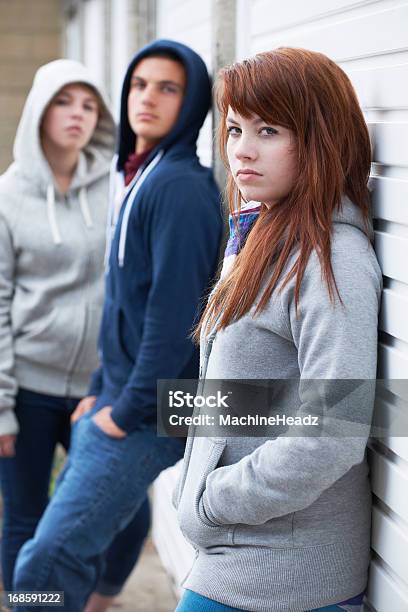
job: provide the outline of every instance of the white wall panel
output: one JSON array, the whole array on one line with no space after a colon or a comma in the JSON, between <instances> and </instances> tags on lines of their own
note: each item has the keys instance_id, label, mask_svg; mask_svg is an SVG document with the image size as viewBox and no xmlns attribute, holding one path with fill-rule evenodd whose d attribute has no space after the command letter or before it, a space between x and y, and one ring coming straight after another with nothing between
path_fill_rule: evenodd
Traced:
<instances>
[{"instance_id":1,"label":"white wall panel","mask_svg":"<svg viewBox=\"0 0 408 612\"><path fill-rule=\"evenodd\" d=\"M373 161L380 164L389 165L408 166L408 121L406 122L384 122L373 124L368 124L370 135L373 145Z\"/></svg>"},{"instance_id":2,"label":"white wall panel","mask_svg":"<svg viewBox=\"0 0 408 612\"><path fill-rule=\"evenodd\" d=\"M365 109L408 109L408 63L404 63L393 66L380 66L382 67L354 70L348 70L347 73L352 81L358 95L361 106Z\"/></svg>"},{"instance_id":3,"label":"white wall panel","mask_svg":"<svg viewBox=\"0 0 408 612\"><path fill-rule=\"evenodd\" d=\"M381 3L381 8L377 10L376 3L368 3L366 12L355 16L348 16L346 12L333 15L329 22L317 20L290 30L268 33L254 30L250 53L271 49L280 45L298 46L322 52L339 62L386 53L398 52L407 48L408 44L407 40L408 6L406 2L396 4L390 1L389 6L385 3ZM291 3L294 14L304 3L297 1ZM257 19L253 18L252 24L257 25Z\"/></svg>"},{"instance_id":4,"label":"white wall panel","mask_svg":"<svg viewBox=\"0 0 408 612\"><path fill-rule=\"evenodd\" d=\"M408 591L403 583L399 581L397 576L393 575L390 570L385 568L378 560L374 560L371 565L370 570L370 577L368 591L368 597L377 612L408 612Z\"/></svg>"},{"instance_id":5,"label":"white wall panel","mask_svg":"<svg viewBox=\"0 0 408 612\"><path fill-rule=\"evenodd\" d=\"M375 424L384 429L377 434L381 437L374 446L376 453L380 447L385 454L389 454L388 462L391 458L401 471L402 470L401 476L404 483L407 479L408 453L407 439L401 435L408 431L408 398L399 397L397 385L391 385L387 391L377 393L376 404L376 415ZM377 478L376 484L373 488L377 496L384 500L390 507L392 505L381 494ZM387 483L387 477L381 482L381 486ZM378 466L371 470L378 474ZM402 504L408 504L408 499L404 498ZM381 474L386 473L382 469ZM405 383L405 393L407 392ZM391 454L387 452L391 450Z\"/></svg>"},{"instance_id":6,"label":"white wall panel","mask_svg":"<svg viewBox=\"0 0 408 612\"><path fill-rule=\"evenodd\" d=\"M376 496L383 500L386 505L408 523L408 495L401 495L401 491L408 491L408 473L407 466L401 467L397 465L384 456L376 452L370 452L371 464L371 475L372 489Z\"/></svg>"},{"instance_id":7,"label":"white wall panel","mask_svg":"<svg viewBox=\"0 0 408 612\"><path fill-rule=\"evenodd\" d=\"M182 590L180 585L192 566L194 558L194 549L184 538L179 528L177 520L177 514L172 504L172 494L180 473L181 461L174 466L162 472L155 482L153 490L154 499L153 508L153 540L158 551L163 564L172 578L176 594L181 595Z\"/></svg>"},{"instance_id":8,"label":"white wall panel","mask_svg":"<svg viewBox=\"0 0 408 612\"><path fill-rule=\"evenodd\" d=\"M408 584L408 565L406 561L406 552L408 548L408 533L406 526L402 526L394 519L377 506L374 506L372 520L372 548L392 569L405 584Z\"/></svg>"},{"instance_id":9,"label":"white wall panel","mask_svg":"<svg viewBox=\"0 0 408 612\"><path fill-rule=\"evenodd\" d=\"M111 20L111 86L110 93L113 111L118 122L119 121L120 109L120 98L124 77L130 58L128 52L128 28L127 28L129 8L128 0L110 0Z\"/></svg>"},{"instance_id":10,"label":"white wall panel","mask_svg":"<svg viewBox=\"0 0 408 612\"><path fill-rule=\"evenodd\" d=\"M93 73L98 82L104 84L105 76L105 68L103 60L105 56L105 33L104 8L103 3L98 0L88 0L83 7L83 60L85 64ZM97 31L98 35L94 35Z\"/></svg>"},{"instance_id":11,"label":"white wall panel","mask_svg":"<svg viewBox=\"0 0 408 612\"><path fill-rule=\"evenodd\" d=\"M380 343L379 348L379 369L378 376L381 378L397 378L406 379L408 376L408 356L405 352L397 348Z\"/></svg>"},{"instance_id":12,"label":"white wall panel","mask_svg":"<svg viewBox=\"0 0 408 612\"><path fill-rule=\"evenodd\" d=\"M212 70L211 61L211 0L207 0L198 3L194 0L157 0L157 38L167 38L181 42L189 46L197 52L204 59L210 74ZM197 151L202 165L210 166L212 159L212 145L211 120L209 115L199 135Z\"/></svg>"},{"instance_id":13,"label":"white wall panel","mask_svg":"<svg viewBox=\"0 0 408 612\"><path fill-rule=\"evenodd\" d=\"M275 31L281 31L300 24L312 24L319 19L331 16L337 16L343 14L348 9L377 3L377 0L330 0L330 4L325 0L310 0L307 2L296 2L296 10L294 10L294 2L280 3L272 2L269 0L256 0L252 2L252 13L253 17L252 28L258 34L265 33L269 38ZM271 14L271 7L274 7L274 14Z\"/></svg>"},{"instance_id":14,"label":"white wall panel","mask_svg":"<svg viewBox=\"0 0 408 612\"><path fill-rule=\"evenodd\" d=\"M401 431L406 430L405 419L408 415L407 389L408 369L408 29L408 2L396 0L363 1L343 0L312 0L305 2L298 0L283 4L277 0L239 0L237 39L239 58L282 45L303 47L325 53L341 64L351 79L368 120L373 152L372 200L375 229L375 246L380 264L386 277L380 321L381 341L379 348L379 377L390 378L388 396L379 400L383 418L395 424L401 420ZM408 555L408 438L389 436L381 439L383 452L371 452L372 484L379 501L374 513L373 547L377 555L372 564L369 587L370 605L378 612L408 612L408 579L406 559Z\"/></svg>"},{"instance_id":15,"label":"white wall panel","mask_svg":"<svg viewBox=\"0 0 408 612\"><path fill-rule=\"evenodd\" d=\"M371 179L371 186L373 190L372 202L373 206L373 214L374 218L381 219L397 223L402 223L408 227L408 180L396 179L376 176Z\"/></svg>"},{"instance_id":16,"label":"white wall panel","mask_svg":"<svg viewBox=\"0 0 408 612\"><path fill-rule=\"evenodd\" d=\"M405 238L380 231L375 232L375 245L377 256L383 272L387 276L408 284L408 268L406 259L408 252L408 231L407 238Z\"/></svg>"},{"instance_id":17,"label":"white wall panel","mask_svg":"<svg viewBox=\"0 0 408 612\"><path fill-rule=\"evenodd\" d=\"M393 336L399 338L408 343L408 316L404 317L400 314L408 311L408 296L399 293L388 288L383 291L381 314L380 319L380 329Z\"/></svg>"},{"instance_id":18,"label":"white wall panel","mask_svg":"<svg viewBox=\"0 0 408 612\"><path fill-rule=\"evenodd\" d=\"M180 463L162 473L154 485L154 497L153 538L163 563L173 580L176 594L181 595L180 584L192 565L194 556L194 550L185 540L178 526L176 513L171 503L171 495L179 473ZM211 55L211 27L211 0L200 2L196 0L157 0L157 16L156 33L158 38L166 38L179 41L189 46L199 54L205 62L209 73L212 74ZM197 152L202 164L211 167L212 159L212 123L210 113L201 129L198 141Z\"/></svg>"}]
</instances>

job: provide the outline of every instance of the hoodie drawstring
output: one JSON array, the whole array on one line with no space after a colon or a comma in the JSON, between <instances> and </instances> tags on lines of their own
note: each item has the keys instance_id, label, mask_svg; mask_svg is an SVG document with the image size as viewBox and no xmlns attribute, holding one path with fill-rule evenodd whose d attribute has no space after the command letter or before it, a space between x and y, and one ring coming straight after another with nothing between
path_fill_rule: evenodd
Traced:
<instances>
[{"instance_id":1,"label":"hoodie drawstring","mask_svg":"<svg viewBox=\"0 0 408 612\"><path fill-rule=\"evenodd\" d=\"M104 261L105 270L108 271L108 266L113 235L116 218L115 220L115 214L116 204L115 199L117 184L117 174L116 169L118 157L116 154L112 160L109 176L109 205L106 229L106 243Z\"/></svg>"},{"instance_id":2,"label":"hoodie drawstring","mask_svg":"<svg viewBox=\"0 0 408 612\"><path fill-rule=\"evenodd\" d=\"M62 242L57 222L56 214L55 199L55 194L54 187L51 183L47 188L47 212L49 223L51 230L53 238L54 244L58 245L62 243Z\"/></svg>"},{"instance_id":3,"label":"hoodie drawstring","mask_svg":"<svg viewBox=\"0 0 408 612\"><path fill-rule=\"evenodd\" d=\"M124 261L126 241L127 231L131 209L135 200L137 194L143 183L147 177L160 161L165 151L161 150L157 154L145 169L136 183L130 194L125 207L120 230L120 235L118 253L118 259L119 267L123 267Z\"/></svg>"},{"instance_id":4,"label":"hoodie drawstring","mask_svg":"<svg viewBox=\"0 0 408 612\"><path fill-rule=\"evenodd\" d=\"M82 187L79 192L79 199L81 211L85 222L85 224L88 229L93 227L93 224L86 193L86 188Z\"/></svg>"},{"instance_id":5,"label":"hoodie drawstring","mask_svg":"<svg viewBox=\"0 0 408 612\"><path fill-rule=\"evenodd\" d=\"M47 188L47 214L53 238L54 244L58 245L62 243L61 237L57 221L55 198L55 191L54 187L51 183ZM85 187L82 187L79 191L79 202L81 211L86 227L89 229L93 227L92 217L90 211Z\"/></svg>"}]
</instances>

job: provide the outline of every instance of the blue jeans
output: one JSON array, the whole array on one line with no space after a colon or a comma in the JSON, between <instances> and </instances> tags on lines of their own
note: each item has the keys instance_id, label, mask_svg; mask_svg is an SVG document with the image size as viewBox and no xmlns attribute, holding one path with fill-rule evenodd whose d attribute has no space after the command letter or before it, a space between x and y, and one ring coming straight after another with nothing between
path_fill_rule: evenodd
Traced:
<instances>
[{"instance_id":1,"label":"blue jeans","mask_svg":"<svg viewBox=\"0 0 408 612\"><path fill-rule=\"evenodd\" d=\"M70 415L79 400L75 398L54 397L22 389L17 393L15 412L19 423L20 431L17 437L14 458L0 458L0 476L3 499L2 569L5 589L11 591L14 566L19 550L26 541L33 536L37 525L48 503L48 495L55 449L58 442L68 451L70 440Z\"/></svg>"},{"instance_id":2,"label":"blue jeans","mask_svg":"<svg viewBox=\"0 0 408 612\"><path fill-rule=\"evenodd\" d=\"M20 431L17 437L15 457L0 459L0 477L3 499L2 573L5 590L13 590L13 574L17 556L24 543L32 537L49 501L48 495L55 448L59 442L68 451L70 443L70 416L80 399L51 396L22 389L17 394L15 411L19 423ZM109 595L118 593L135 565L150 525L150 509L147 497L136 516L124 531L120 533L104 556L102 573L96 589L99 593Z\"/></svg>"},{"instance_id":3,"label":"blue jeans","mask_svg":"<svg viewBox=\"0 0 408 612\"><path fill-rule=\"evenodd\" d=\"M129 524L145 500L148 487L162 470L172 465L184 454L184 444L178 439L158 438L153 428L136 430L122 439L115 439L105 434L93 421L90 413L80 419L74 427L72 448L57 489L40 522L33 538L24 545L17 560L14 584L15 590L54 590L65 591L65 612L77 612L83 609L89 594L96 588L103 566L103 556L117 534ZM32 612L27 607L18 607L19 612ZM41 605L37 610L44 610Z\"/></svg>"},{"instance_id":4,"label":"blue jeans","mask_svg":"<svg viewBox=\"0 0 408 612\"><path fill-rule=\"evenodd\" d=\"M175 612L245 612L244 610L228 606L207 598L192 591L186 590L180 602L177 607ZM344 612L344 608L340 607L337 605L330 605L322 608L306 611L304 612Z\"/></svg>"}]
</instances>

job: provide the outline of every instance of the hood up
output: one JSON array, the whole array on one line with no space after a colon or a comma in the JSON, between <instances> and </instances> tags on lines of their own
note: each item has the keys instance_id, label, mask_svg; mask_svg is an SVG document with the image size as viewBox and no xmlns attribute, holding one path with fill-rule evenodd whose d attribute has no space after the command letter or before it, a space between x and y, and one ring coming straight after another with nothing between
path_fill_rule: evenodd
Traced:
<instances>
[{"instance_id":1,"label":"hood up","mask_svg":"<svg viewBox=\"0 0 408 612\"><path fill-rule=\"evenodd\" d=\"M52 98L65 86L72 83L81 83L89 86L96 91L101 102L101 113L94 133L89 143L81 152L78 166L72 184L72 188L84 187L96 180L108 172L114 148L115 136L115 125L103 92L88 69L80 63L72 60L60 59L51 62L43 66L36 72L32 87L26 101L16 134L13 151L14 159L20 173L44 192L48 189L49 185L54 183L51 170L43 153L40 140L40 124L45 111Z\"/></svg>"},{"instance_id":2,"label":"hood up","mask_svg":"<svg viewBox=\"0 0 408 612\"><path fill-rule=\"evenodd\" d=\"M121 101L118 158L117 169L122 171L129 154L135 151L136 137L132 130L128 120L127 103L132 73L136 65L144 58L152 55L156 52L169 52L176 55L182 63L186 71L186 88L182 106L177 120L172 129L150 154L146 164L155 156L159 149L165 152L168 148L177 143L181 143L195 150L197 137L211 105L211 83L205 63L198 54L183 44L171 40L159 39L141 49L134 57L130 63L123 84Z\"/></svg>"}]
</instances>

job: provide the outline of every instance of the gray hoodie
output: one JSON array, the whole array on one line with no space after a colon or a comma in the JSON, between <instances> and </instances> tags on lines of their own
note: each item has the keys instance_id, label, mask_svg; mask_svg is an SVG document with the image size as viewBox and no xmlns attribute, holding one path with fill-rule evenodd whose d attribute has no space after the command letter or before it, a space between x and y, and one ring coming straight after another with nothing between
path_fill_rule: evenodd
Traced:
<instances>
[{"instance_id":1,"label":"gray hoodie","mask_svg":"<svg viewBox=\"0 0 408 612\"><path fill-rule=\"evenodd\" d=\"M199 437L193 429L187 443L182 473L174 498L182 531L197 550L196 560L183 586L227 605L255 612L301 612L345 600L364 591L369 560L371 498L365 450L369 427L364 425L343 435L304 436L301 429L294 435L268 438L215 436ZM355 412L370 417L373 406L373 383L358 385L342 401L338 401L336 379L376 380L377 324L382 277L373 249L364 233L361 214L349 200L344 200L342 212L335 215L332 240L332 267L343 304L330 302L316 253L311 254L302 283L298 316L295 311L293 279L281 292L275 291L264 311L255 317L253 310L218 333L211 332L201 345L201 392L205 395L211 379L300 379L297 412L318 414L321 408L316 403L337 407L333 433L342 419ZM310 394L311 379L317 382L320 393Z\"/></svg>"},{"instance_id":2,"label":"gray hoodie","mask_svg":"<svg viewBox=\"0 0 408 612\"><path fill-rule=\"evenodd\" d=\"M17 433L18 425L13 410L17 390L19 386L38 392L62 396L81 396L86 392L90 376L97 365L96 345L103 297L103 262L108 194L109 169L114 147L114 123L103 95L89 71L80 63L69 60L56 60L40 68L36 74L21 117L14 144L14 162L0 178L0 434ZM67 83L87 83L99 93L103 108L92 139L82 152L69 190L63 197L58 191L50 168L42 151L39 132L42 116L52 97Z\"/></svg>"}]
</instances>

